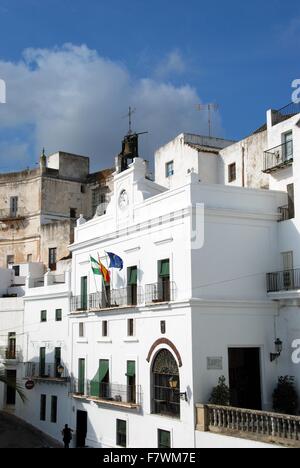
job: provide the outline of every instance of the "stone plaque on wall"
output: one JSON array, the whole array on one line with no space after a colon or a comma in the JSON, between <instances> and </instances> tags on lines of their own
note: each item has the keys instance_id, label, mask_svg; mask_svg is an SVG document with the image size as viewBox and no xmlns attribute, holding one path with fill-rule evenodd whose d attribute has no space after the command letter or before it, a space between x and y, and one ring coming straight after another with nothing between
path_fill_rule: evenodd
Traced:
<instances>
[{"instance_id":1,"label":"stone plaque on wall","mask_svg":"<svg viewBox=\"0 0 300 468\"><path fill-rule=\"evenodd\" d=\"M207 357L207 370L223 370L223 358L221 357Z\"/></svg>"}]
</instances>

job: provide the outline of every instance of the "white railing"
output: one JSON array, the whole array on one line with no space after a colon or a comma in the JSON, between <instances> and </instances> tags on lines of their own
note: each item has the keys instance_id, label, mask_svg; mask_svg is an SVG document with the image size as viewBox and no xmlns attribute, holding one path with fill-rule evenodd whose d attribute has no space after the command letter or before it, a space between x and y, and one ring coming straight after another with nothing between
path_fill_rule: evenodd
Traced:
<instances>
[{"instance_id":1,"label":"white railing","mask_svg":"<svg viewBox=\"0 0 300 468\"><path fill-rule=\"evenodd\" d=\"M273 442L279 442L287 445L300 446L300 416L294 416L262 411L223 406L211 405L197 405L197 415L198 429L214 432L225 433L239 437L245 437L251 439Z\"/></svg>"}]
</instances>

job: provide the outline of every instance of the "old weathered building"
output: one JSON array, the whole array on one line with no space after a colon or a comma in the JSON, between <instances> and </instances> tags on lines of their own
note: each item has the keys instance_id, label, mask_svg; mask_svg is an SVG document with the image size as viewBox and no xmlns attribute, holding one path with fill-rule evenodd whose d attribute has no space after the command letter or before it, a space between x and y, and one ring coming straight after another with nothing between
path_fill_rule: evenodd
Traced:
<instances>
[{"instance_id":1,"label":"old weathered building","mask_svg":"<svg viewBox=\"0 0 300 468\"><path fill-rule=\"evenodd\" d=\"M82 214L88 219L104 213L110 198L112 169L106 170L90 174L89 167L89 158L63 152L59 152L47 157L42 153L39 167L14 173L0 174L0 267L10 267L28 262L42 262L47 269L56 270L56 261L69 255L68 246L73 240L73 232L75 220Z\"/></svg>"}]
</instances>

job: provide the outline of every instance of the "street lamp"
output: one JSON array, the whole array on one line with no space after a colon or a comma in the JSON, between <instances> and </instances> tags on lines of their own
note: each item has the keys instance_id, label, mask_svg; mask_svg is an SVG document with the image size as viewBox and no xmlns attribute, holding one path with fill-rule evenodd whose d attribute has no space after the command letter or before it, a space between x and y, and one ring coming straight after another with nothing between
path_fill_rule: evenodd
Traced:
<instances>
[{"instance_id":1,"label":"street lamp","mask_svg":"<svg viewBox=\"0 0 300 468\"><path fill-rule=\"evenodd\" d=\"M175 394L179 394L181 400L188 401L187 398L187 393L185 392L181 392L177 389L178 383L178 379L175 378L177 377L172 376L169 380L168 382L170 387L174 393Z\"/></svg>"},{"instance_id":2,"label":"street lamp","mask_svg":"<svg viewBox=\"0 0 300 468\"><path fill-rule=\"evenodd\" d=\"M274 343L275 347L275 353L270 353L270 361L272 362L278 358L279 357L280 357L283 347L283 343L282 342L278 337Z\"/></svg>"}]
</instances>

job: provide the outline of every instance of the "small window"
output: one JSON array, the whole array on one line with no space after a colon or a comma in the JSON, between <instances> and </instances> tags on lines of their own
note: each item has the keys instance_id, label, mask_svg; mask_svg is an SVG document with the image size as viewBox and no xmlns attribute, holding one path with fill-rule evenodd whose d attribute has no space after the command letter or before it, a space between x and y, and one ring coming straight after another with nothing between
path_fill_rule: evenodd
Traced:
<instances>
[{"instance_id":1,"label":"small window","mask_svg":"<svg viewBox=\"0 0 300 468\"><path fill-rule=\"evenodd\" d=\"M27 263L32 263L33 256L31 255L33 254L28 254L27 257Z\"/></svg>"},{"instance_id":2,"label":"small window","mask_svg":"<svg viewBox=\"0 0 300 468\"><path fill-rule=\"evenodd\" d=\"M51 271L55 271L56 270L57 256L57 248L50 248L49 251L49 268Z\"/></svg>"},{"instance_id":3,"label":"small window","mask_svg":"<svg viewBox=\"0 0 300 468\"><path fill-rule=\"evenodd\" d=\"M127 432L126 421L117 419L117 431L116 444L121 447L126 447L127 445Z\"/></svg>"},{"instance_id":4,"label":"small window","mask_svg":"<svg viewBox=\"0 0 300 468\"><path fill-rule=\"evenodd\" d=\"M76 219L77 217L76 208L70 208L70 218L72 219Z\"/></svg>"},{"instance_id":5,"label":"small window","mask_svg":"<svg viewBox=\"0 0 300 468\"><path fill-rule=\"evenodd\" d=\"M228 182L230 183L236 180L236 163L233 163L228 166Z\"/></svg>"},{"instance_id":6,"label":"small window","mask_svg":"<svg viewBox=\"0 0 300 468\"><path fill-rule=\"evenodd\" d=\"M107 337L108 335L108 323L105 319L103 322L102 320L102 335L103 337Z\"/></svg>"},{"instance_id":7,"label":"small window","mask_svg":"<svg viewBox=\"0 0 300 468\"><path fill-rule=\"evenodd\" d=\"M20 276L20 266L18 265L14 265L12 268L14 271L15 276L18 277Z\"/></svg>"},{"instance_id":8,"label":"small window","mask_svg":"<svg viewBox=\"0 0 300 468\"><path fill-rule=\"evenodd\" d=\"M166 163L166 176L167 178L170 177L174 175L174 161L169 161L171 162Z\"/></svg>"},{"instance_id":9,"label":"small window","mask_svg":"<svg viewBox=\"0 0 300 468\"><path fill-rule=\"evenodd\" d=\"M58 321L62 321L62 309L56 309L55 314L55 320Z\"/></svg>"},{"instance_id":10,"label":"small window","mask_svg":"<svg viewBox=\"0 0 300 468\"><path fill-rule=\"evenodd\" d=\"M14 197L10 197L10 214L12 217L16 217L18 212L18 197L16 196L12 196Z\"/></svg>"},{"instance_id":11,"label":"small window","mask_svg":"<svg viewBox=\"0 0 300 468\"><path fill-rule=\"evenodd\" d=\"M165 321L161 321L160 324L161 334L165 334L166 332L166 323Z\"/></svg>"},{"instance_id":12,"label":"small window","mask_svg":"<svg viewBox=\"0 0 300 468\"><path fill-rule=\"evenodd\" d=\"M14 255L7 255L7 268L11 269L14 264Z\"/></svg>"},{"instance_id":13,"label":"small window","mask_svg":"<svg viewBox=\"0 0 300 468\"><path fill-rule=\"evenodd\" d=\"M294 188L294 184L290 184L287 186L288 200L288 215L289 219L291 219L295 218L295 205Z\"/></svg>"},{"instance_id":14,"label":"small window","mask_svg":"<svg viewBox=\"0 0 300 468\"><path fill-rule=\"evenodd\" d=\"M42 310L41 313L41 322L47 322L47 312L46 310Z\"/></svg>"},{"instance_id":15,"label":"small window","mask_svg":"<svg viewBox=\"0 0 300 468\"><path fill-rule=\"evenodd\" d=\"M130 336L134 336L134 319L128 319L127 322L127 334L130 338Z\"/></svg>"},{"instance_id":16,"label":"small window","mask_svg":"<svg viewBox=\"0 0 300 468\"><path fill-rule=\"evenodd\" d=\"M84 193L82 194L86 193L86 189L85 185L81 185L81 193Z\"/></svg>"},{"instance_id":17,"label":"small window","mask_svg":"<svg viewBox=\"0 0 300 468\"><path fill-rule=\"evenodd\" d=\"M56 423L57 421L57 396L51 396L51 423Z\"/></svg>"},{"instance_id":18,"label":"small window","mask_svg":"<svg viewBox=\"0 0 300 468\"><path fill-rule=\"evenodd\" d=\"M40 419L41 421L45 421L46 419L46 395L44 394L42 394L40 398Z\"/></svg>"},{"instance_id":19,"label":"small window","mask_svg":"<svg viewBox=\"0 0 300 468\"><path fill-rule=\"evenodd\" d=\"M166 449L171 448L171 434L169 431L158 429L158 448L162 449Z\"/></svg>"},{"instance_id":20,"label":"small window","mask_svg":"<svg viewBox=\"0 0 300 468\"><path fill-rule=\"evenodd\" d=\"M81 322L79 324L79 337L84 337L84 324L85 323Z\"/></svg>"}]
</instances>

